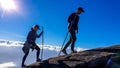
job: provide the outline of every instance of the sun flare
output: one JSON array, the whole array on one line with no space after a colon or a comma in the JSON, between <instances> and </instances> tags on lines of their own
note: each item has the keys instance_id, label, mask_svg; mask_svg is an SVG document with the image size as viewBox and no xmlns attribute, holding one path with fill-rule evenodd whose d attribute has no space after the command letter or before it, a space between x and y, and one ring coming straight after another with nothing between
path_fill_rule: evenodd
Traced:
<instances>
[{"instance_id":1,"label":"sun flare","mask_svg":"<svg viewBox=\"0 0 120 68\"><path fill-rule=\"evenodd\" d=\"M2 9L3 7L3 10L16 10L17 9L15 4L14 0L0 0L0 5Z\"/></svg>"}]
</instances>

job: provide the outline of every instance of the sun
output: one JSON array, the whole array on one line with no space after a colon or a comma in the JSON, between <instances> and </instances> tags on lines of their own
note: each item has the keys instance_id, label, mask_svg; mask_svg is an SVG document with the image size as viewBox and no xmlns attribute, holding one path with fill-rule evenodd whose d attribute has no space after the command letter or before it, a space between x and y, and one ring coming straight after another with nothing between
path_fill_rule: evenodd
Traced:
<instances>
[{"instance_id":1,"label":"sun","mask_svg":"<svg viewBox=\"0 0 120 68\"><path fill-rule=\"evenodd\" d=\"M14 0L0 0L0 5L2 9L6 11L6 10L10 11L8 10L16 10L17 8L15 4Z\"/></svg>"}]
</instances>

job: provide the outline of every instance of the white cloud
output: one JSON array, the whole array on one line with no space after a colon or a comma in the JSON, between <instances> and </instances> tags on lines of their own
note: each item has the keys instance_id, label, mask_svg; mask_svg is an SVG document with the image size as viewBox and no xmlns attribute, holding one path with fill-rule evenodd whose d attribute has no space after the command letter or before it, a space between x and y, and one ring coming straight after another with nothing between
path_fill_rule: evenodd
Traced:
<instances>
[{"instance_id":1,"label":"white cloud","mask_svg":"<svg viewBox=\"0 0 120 68\"><path fill-rule=\"evenodd\" d=\"M24 43L25 42L16 41L12 41L0 39L0 46L13 47L11 46L18 47L22 47ZM58 51L56 52L60 51L61 47L62 46L49 45L44 45L44 47L43 48L47 50L54 51ZM75 49L78 51L80 51L87 50L87 49L76 47ZM42 47L43 46L38 44L38 45L41 49ZM69 48L68 47L68 49L69 49Z\"/></svg>"},{"instance_id":2,"label":"white cloud","mask_svg":"<svg viewBox=\"0 0 120 68\"><path fill-rule=\"evenodd\" d=\"M23 44L23 42L16 41L12 41L0 39L0 46L4 46L8 47L15 46L22 46Z\"/></svg>"},{"instance_id":3,"label":"white cloud","mask_svg":"<svg viewBox=\"0 0 120 68\"><path fill-rule=\"evenodd\" d=\"M13 62L6 62L8 63L4 63L0 64L0 68L7 68L12 67L16 67L16 64Z\"/></svg>"}]
</instances>

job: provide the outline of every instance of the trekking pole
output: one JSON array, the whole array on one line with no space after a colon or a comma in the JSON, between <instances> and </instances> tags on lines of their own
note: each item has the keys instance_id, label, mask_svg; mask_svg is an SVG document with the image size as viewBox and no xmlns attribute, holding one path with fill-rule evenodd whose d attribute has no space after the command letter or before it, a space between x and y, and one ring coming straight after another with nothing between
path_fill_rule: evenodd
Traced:
<instances>
[{"instance_id":1,"label":"trekking pole","mask_svg":"<svg viewBox=\"0 0 120 68\"><path fill-rule=\"evenodd\" d=\"M58 54L59 57L61 53L64 46L66 40L69 33L69 32L68 30L64 40L61 48L59 53ZM75 16L72 22L72 24L69 29L69 31L72 27L72 25L73 25L76 18L76 16Z\"/></svg>"},{"instance_id":2,"label":"trekking pole","mask_svg":"<svg viewBox=\"0 0 120 68\"><path fill-rule=\"evenodd\" d=\"M60 56L60 52L61 53L64 46L66 40L69 33L68 31L63 42L62 46L58 55L59 56Z\"/></svg>"},{"instance_id":3,"label":"trekking pole","mask_svg":"<svg viewBox=\"0 0 120 68\"><path fill-rule=\"evenodd\" d=\"M42 32L43 30L42 39L42 45L41 56L41 60L43 60L43 54L44 42L44 29L42 25Z\"/></svg>"}]
</instances>

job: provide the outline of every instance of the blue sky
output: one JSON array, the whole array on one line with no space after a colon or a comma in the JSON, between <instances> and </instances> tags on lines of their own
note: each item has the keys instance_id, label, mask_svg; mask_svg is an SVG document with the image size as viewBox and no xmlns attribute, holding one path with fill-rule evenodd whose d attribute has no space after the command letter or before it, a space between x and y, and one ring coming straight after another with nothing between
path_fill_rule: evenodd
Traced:
<instances>
[{"instance_id":1,"label":"blue sky","mask_svg":"<svg viewBox=\"0 0 120 68\"><path fill-rule=\"evenodd\" d=\"M6 12L3 18L0 18L0 38L3 39L14 40L21 41L25 41L26 39L27 34L31 27L35 24L37 24L41 26L44 26L45 34L45 44L54 45L62 45L62 43L67 32L67 28L68 24L67 19L69 15L73 12L75 12L78 7L80 6L84 8L86 12L80 15L79 28L79 32L77 35L77 39L76 46L84 48L93 48L109 46L115 44L119 44L120 42L120 19L120 1L118 0L15 0L17 3L18 8L19 6L19 12L12 11L10 12ZM41 39L37 39L37 43L41 43ZM1 9L0 11L0 15L2 15L3 11ZM39 30L38 34L40 32Z\"/></svg>"}]
</instances>

